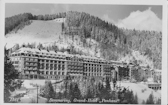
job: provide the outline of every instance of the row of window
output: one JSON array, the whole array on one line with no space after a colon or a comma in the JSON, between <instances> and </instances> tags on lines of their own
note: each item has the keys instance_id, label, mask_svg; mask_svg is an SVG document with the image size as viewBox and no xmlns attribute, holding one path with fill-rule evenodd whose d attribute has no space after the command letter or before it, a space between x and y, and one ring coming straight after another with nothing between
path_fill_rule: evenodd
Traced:
<instances>
[{"instance_id":1,"label":"row of window","mask_svg":"<svg viewBox=\"0 0 168 105\"><path fill-rule=\"evenodd\" d=\"M24 58L25 61L32 61L37 62L39 60L35 58Z\"/></svg>"},{"instance_id":2,"label":"row of window","mask_svg":"<svg viewBox=\"0 0 168 105\"><path fill-rule=\"evenodd\" d=\"M82 69L83 71L83 67L72 66L68 66L69 71L71 69L76 69L81 70Z\"/></svg>"},{"instance_id":3,"label":"row of window","mask_svg":"<svg viewBox=\"0 0 168 105\"><path fill-rule=\"evenodd\" d=\"M40 69L53 70L64 70L65 69L65 65L61 65L53 64L55 65L51 64L50 65L48 64L40 64L39 67Z\"/></svg>"},{"instance_id":4,"label":"row of window","mask_svg":"<svg viewBox=\"0 0 168 105\"><path fill-rule=\"evenodd\" d=\"M12 61L13 64L19 64L19 61Z\"/></svg>"},{"instance_id":5,"label":"row of window","mask_svg":"<svg viewBox=\"0 0 168 105\"><path fill-rule=\"evenodd\" d=\"M19 57L13 57L12 56L11 61L17 61L22 59Z\"/></svg>"},{"instance_id":6,"label":"row of window","mask_svg":"<svg viewBox=\"0 0 168 105\"><path fill-rule=\"evenodd\" d=\"M46 79L54 79L58 80L62 77L58 76L42 76Z\"/></svg>"},{"instance_id":7,"label":"row of window","mask_svg":"<svg viewBox=\"0 0 168 105\"><path fill-rule=\"evenodd\" d=\"M23 69L28 70L37 70L37 67L26 67Z\"/></svg>"},{"instance_id":8,"label":"row of window","mask_svg":"<svg viewBox=\"0 0 168 105\"><path fill-rule=\"evenodd\" d=\"M95 70L97 69L86 69L83 71L88 72L101 72L103 71L99 69Z\"/></svg>"},{"instance_id":9,"label":"row of window","mask_svg":"<svg viewBox=\"0 0 168 105\"><path fill-rule=\"evenodd\" d=\"M66 75L65 72L60 72L52 71L48 72L50 71L41 71L40 74L45 75Z\"/></svg>"},{"instance_id":10,"label":"row of window","mask_svg":"<svg viewBox=\"0 0 168 105\"><path fill-rule=\"evenodd\" d=\"M84 64L84 67L89 67L87 66L96 67L102 67L102 65L94 64Z\"/></svg>"},{"instance_id":11,"label":"row of window","mask_svg":"<svg viewBox=\"0 0 168 105\"><path fill-rule=\"evenodd\" d=\"M74 65L83 66L83 63L75 62L68 62L68 65Z\"/></svg>"},{"instance_id":12,"label":"row of window","mask_svg":"<svg viewBox=\"0 0 168 105\"><path fill-rule=\"evenodd\" d=\"M64 61L51 60L39 60L39 62L45 62L50 63L48 62L53 63L60 63L64 64L66 62Z\"/></svg>"},{"instance_id":13,"label":"row of window","mask_svg":"<svg viewBox=\"0 0 168 105\"><path fill-rule=\"evenodd\" d=\"M69 60L77 61L81 61L94 62L104 63L108 63L109 62L105 62L98 59L86 59L85 57L84 61L82 57L81 58L79 57L68 57L64 58L66 57L63 55L53 54L45 53L41 53L42 55L35 54L31 54L21 53L22 54L19 53L17 54L12 54L12 56L23 56L36 57L41 57L54 58L58 58L58 59L62 58Z\"/></svg>"},{"instance_id":14,"label":"row of window","mask_svg":"<svg viewBox=\"0 0 168 105\"><path fill-rule=\"evenodd\" d=\"M21 78L30 79L37 79L37 75L31 75L27 74L25 75Z\"/></svg>"},{"instance_id":15,"label":"row of window","mask_svg":"<svg viewBox=\"0 0 168 105\"><path fill-rule=\"evenodd\" d=\"M69 69L69 72L77 72L75 73L83 72L83 70L71 69Z\"/></svg>"},{"instance_id":16,"label":"row of window","mask_svg":"<svg viewBox=\"0 0 168 105\"><path fill-rule=\"evenodd\" d=\"M18 70L19 66L20 65L14 65L15 69Z\"/></svg>"},{"instance_id":17,"label":"row of window","mask_svg":"<svg viewBox=\"0 0 168 105\"><path fill-rule=\"evenodd\" d=\"M57 63L57 61L51 60L47 60L41 59L43 60L39 60L39 62L48 62L55 63L53 62ZM37 59L33 58L25 58L26 61L33 61L37 62ZM101 62L93 61L95 62L91 61L86 61L89 62L97 63L102 64L100 63L105 64L109 64L106 62ZM72 62L70 63L73 65L79 64L81 63L76 63L76 64ZM73 60L72 58L72 61L83 61L81 60ZM59 60L59 62L60 62L60 61ZM64 62L63 61L63 63L64 63ZM87 65L87 64L86 63L86 65ZM93 65L93 64L92 63L92 65Z\"/></svg>"},{"instance_id":18,"label":"row of window","mask_svg":"<svg viewBox=\"0 0 168 105\"><path fill-rule=\"evenodd\" d=\"M103 68L97 67L83 67L86 69L100 69L101 70Z\"/></svg>"},{"instance_id":19,"label":"row of window","mask_svg":"<svg viewBox=\"0 0 168 105\"><path fill-rule=\"evenodd\" d=\"M20 54L20 53L16 54L12 54L12 56L23 56L36 57L43 57L54 58L52 57L56 58L54 57L64 58L64 56L62 55L55 54L41 53L42 55L35 54L23 53Z\"/></svg>"},{"instance_id":20,"label":"row of window","mask_svg":"<svg viewBox=\"0 0 168 105\"><path fill-rule=\"evenodd\" d=\"M35 79L40 78L36 75L26 74L24 75L20 78L27 79ZM42 78L49 79L58 79L58 80L62 77L58 76L41 76Z\"/></svg>"},{"instance_id":21,"label":"row of window","mask_svg":"<svg viewBox=\"0 0 168 105\"><path fill-rule=\"evenodd\" d=\"M37 66L37 63L30 63L26 62L24 65L24 67L31 66Z\"/></svg>"},{"instance_id":22,"label":"row of window","mask_svg":"<svg viewBox=\"0 0 168 105\"><path fill-rule=\"evenodd\" d=\"M84 60L80 58L76 58L72 57L73 58L69 57L66 57L67 60L76 61L82 61Z\"/></svg>"},{"instance_id":23,"label":"row of window","mask_svg":"<svg viewBox=\"0 0 168 105\"><path fill-rule=\"evenodd\" d=\"M31 71L25 70L24 73L27 74L37 74L37 71Z\"/></svg>"}]
</instances>

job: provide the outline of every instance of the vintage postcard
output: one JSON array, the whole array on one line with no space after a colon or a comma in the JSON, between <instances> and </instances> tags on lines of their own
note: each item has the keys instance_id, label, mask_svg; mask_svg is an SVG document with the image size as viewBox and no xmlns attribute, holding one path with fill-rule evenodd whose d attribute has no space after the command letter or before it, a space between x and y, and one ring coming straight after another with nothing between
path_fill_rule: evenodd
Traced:
<instances>
[{"instance_id":1,"label":"vintage postcard","mask_svg":"<svg viewBox=\"0 0 168 105\"><path fill-rule=\"evenodd\" d=\"M96 3L90 2L84 3L66 2L68 3L54 2L4 2L4 28L4 43L2 47L4 51L3 55L4 59L3 86L3 103L64 103L69 104L71 103L86 104L161 104L163 92L163 82L167 81L163 80L162 73L168 73L162 70L167 70L163 64L162 56L166 57L168 56L163 54L163 38L166 38L163 33L165 25L162 24L166 21L163 21L164 0L159 3L148 0L150 2L137 2L137 0L124 3L116 2L114 0L108 3Z\"/></svg>"}]
</instances>

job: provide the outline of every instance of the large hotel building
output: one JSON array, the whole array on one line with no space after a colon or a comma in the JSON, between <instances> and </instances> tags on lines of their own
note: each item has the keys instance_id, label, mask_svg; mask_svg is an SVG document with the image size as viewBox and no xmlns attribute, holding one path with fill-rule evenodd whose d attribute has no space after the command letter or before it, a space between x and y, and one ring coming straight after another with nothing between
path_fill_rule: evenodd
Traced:
<instances>
[{"instance_id":1,"label":"large hotel building","mask_svg":"<svg viewBox=\"0 0 168 105\"><path fill-rule=\"evenodd\" d=\"M146 69L143 70L139 69L136 70L131 68L135 65L133 65L127 64L122 62L110 61L97 57L93 57L80 55L73 55L73 54L57 52L53 51L41 50L37 49L25 48L23 47L16 51L11 54L10 55L11 61L12 61L15 68L16 69L21 72L20 73L20 78L25 79L58 79L63 78L67 75L71 75L73 77L83 76L90 77L105 78L109 78L110 80L115 79L119 80L126 79L130 79L134 77L135 72L136 72L143 75L143 76L147 76L148 78L157 77L161 76L160 70L154 71Z\"/></svg>"},{"instance_id":2,"label":"large hotel building","mask_svg":"<svg viewBox=\"0 0 168 105\"><path fill-rule=\"evenodd\" d=\"M14 52L10 55L11 60L16 69L21 72L21 78L26 79L58 79L61 77L65 77L66 75L77 76L83 76L92 77L92 76L96 77L115 78L115 68L113 64L115 64L118 62L111 61L111 62L101 58L85 56L81 55L74 55L66 53L57 52L53 51L42 50L36 49L26 48L22 48Z\"/></svg>"}]
</instances>

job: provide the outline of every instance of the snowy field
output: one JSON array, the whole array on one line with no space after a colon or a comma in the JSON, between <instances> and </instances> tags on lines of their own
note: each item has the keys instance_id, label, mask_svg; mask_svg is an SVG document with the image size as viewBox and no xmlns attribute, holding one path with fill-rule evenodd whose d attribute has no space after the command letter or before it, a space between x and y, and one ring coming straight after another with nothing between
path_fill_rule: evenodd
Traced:
<instances>
[{"instance_id":1,"label":"snowy field","mask_svg":"<svg viewBox=\"0 0 168 105\"><path fill-rule=\"evenodd\" d=\"M119 81L117 84L119 87L120 85L127 88L128 86L129 90L132 90L134 94L137 94L138 98L138 102L141 103L142 103L143 100L147 101L146 100L149 96L152 92L153 94L155 99L157 99L161 97L161 90L156 91L152 89L148 88L148 86L146 84L140 83L135 84L137 83L130 83L124 82L126 83L122 82L120 83ZM146 89L146 91L142 92L142 90L143 90Z\"/></svg>"},{"instance_id":2,"label":"snowy field","mask_svg":"<svg viewBox=\"0 0 168 105\"><path fill-rule=\"evenodd\" d=\"M32 43L36 43L37 46L40 43L44 45L42 46L57 45L59 49L62 48L66 48L71 45L73 45L76 50L81 51L88 55L93 56L100 56L100 50L101 49L97 48L97 54L95 54L96 47L98 47L98 43L94 40L89 38L90 39L86 39L86 43L91 47L84 47L79 36L78 35L74 35L74 37L73 37L69 35L61 35L62 29L60 21L62 22L62 20L58 21L55 20L47 21L33 20L31 24L27 26L26 26L22 29L17 31L16 33L14 32L8 33L5 37L5 41L7 49L10 48L12 48L15 44L19 44L20 46L23 44Z\"/></svg>"}]
</instances>

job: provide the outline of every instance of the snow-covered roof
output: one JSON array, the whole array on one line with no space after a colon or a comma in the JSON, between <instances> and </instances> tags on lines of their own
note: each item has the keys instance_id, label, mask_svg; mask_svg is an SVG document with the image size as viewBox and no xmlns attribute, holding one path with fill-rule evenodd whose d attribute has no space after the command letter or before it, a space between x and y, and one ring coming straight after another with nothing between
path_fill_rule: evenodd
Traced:
<instances>
[{"instance_id":1,"label":"snow-covered roof","mask_svg":"<svg viewBox=\"0 0 168 105\"><path fill-rule=\"evenodd\" d=\"M87 56L77 54L75 55L76 54L71 54L60 52L51 51L43 50L28 48L23 48L25 47L21 48L18 50L12 53L12 55L15 54L21 53L20 54L22 53L31 54L43 55L48 56L59 56L64 57L62 56L75 57L80 57L85 59L94 60L92 61L97 60L99 60L97 59L104 61L104 59L102 58Z\"/></svg>"}]
</instances>

